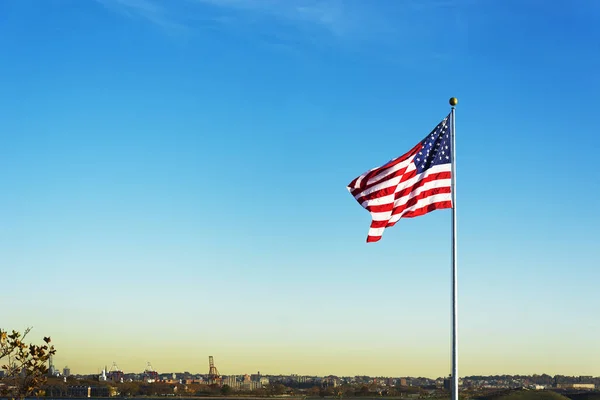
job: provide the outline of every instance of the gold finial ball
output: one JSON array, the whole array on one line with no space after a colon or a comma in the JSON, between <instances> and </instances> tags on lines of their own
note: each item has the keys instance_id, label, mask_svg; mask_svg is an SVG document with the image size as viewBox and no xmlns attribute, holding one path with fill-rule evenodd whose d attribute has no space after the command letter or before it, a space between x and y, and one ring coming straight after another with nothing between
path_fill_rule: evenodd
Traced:
<instances>
[{"instance_id":1,"label":"gold finial ball","mask_svg":"<svg viewBox=\"0 0 600 400\"><path fill-rule=\"evenodd\" d=\"M458 99L456 97L452 97L451 99L450 97L449 104L452 106L456 106L458 103Z\"/></svg>"}]
</instances>

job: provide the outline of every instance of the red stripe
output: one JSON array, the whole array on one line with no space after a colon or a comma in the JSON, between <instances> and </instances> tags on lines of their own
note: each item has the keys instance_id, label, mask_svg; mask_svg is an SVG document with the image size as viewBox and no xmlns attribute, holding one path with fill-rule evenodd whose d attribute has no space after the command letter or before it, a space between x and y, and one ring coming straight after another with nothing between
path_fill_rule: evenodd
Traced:
<instances>
[{"instance_id":1,"label":"red stripe","mask_svg":"<svg viewBox=\"0 0 600 400\"><path fill-rule=\"evenodd\" d=\"M367 240L366 241L367 243L372 242L376 242L380 240L381 238L381 236L367 236Z\"/></svg>"},{"instance_id":2,"label":"red stripe","mask_svg":"<svg viewBox=\"0 0 600 400\"><path fill-rule=\"evenodd\" d=\"M439 209L443 209L452 208L451 201L440 201L442 202L437 202L429 204L416 210L409 212L403 215L402 218L411 218L424 215L432 211ZM395 225L398 221L389 224L385 227L391 227Z\"/></svg>"},{"instance_id":3,"label":"red stripe","mask_svg":"<svg viewBox=\"0 0 600 400\"><path fill-rule=\"evenodd\" d=\"M371 228L383 228L388 226L388 220L382 220L378 221L372 220L370 227Z\"/></svg>"},{"instance_id":4,"label":"red stripe","mask_svg":"<svg viewBox=\"0 0 600 400\"><path fill-rule=\"evenodd\" d=\"M452 201L444 201L440 202L433 203L418 209L407 213L402 218L411 218L423 215L435 210L440 209L445 209L452 208Z\"/></svg>"}]
</instances>

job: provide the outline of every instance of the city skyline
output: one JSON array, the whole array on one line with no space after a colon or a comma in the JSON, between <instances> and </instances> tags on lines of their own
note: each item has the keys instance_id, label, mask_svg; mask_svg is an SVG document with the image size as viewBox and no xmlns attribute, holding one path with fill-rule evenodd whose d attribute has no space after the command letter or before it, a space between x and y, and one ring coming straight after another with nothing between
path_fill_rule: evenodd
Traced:
<instances>
[{"instance_id":1,"label":"city skyline","mask_svg":"<svg viewBox=\"0 0 600 400\"><path fill-rule=\"evenodd\" d=\"M115 361L110 365L106 365L95 373L79 373L71 369L68 365L61 369L51 362L49 370L49 375L54 376L72 376L83 377L96 375L108 380L110 380L110 374L114 372L123 377L140 376L152 374L152 377L174 379L176 374L178 379L201 377L211 380L211 376L251 377L258 380L261 377L277 377L300 378L314 377L319 378L333 377L344 378L376 378L386 379L391 378L396 379L403 378L419 380L420 379L426 379L435 380L448 378L448 376L429 377L425 376L395 375L396 376L384 375L369 375L363 374L347 375L325 374L302 374L292 373L288 374L274 373L264 373L260 371L247 371L243 373L233 374L223 374L218 371L214 372L210 369L203 372L196 372L184 370L162 371L158 371L153 367L151 362L148 361L146 365L142 370L136 371L128 371L121 369ZM573 375L537 373L533 374L499 374L489 375L481 374L460 376L460 380L477 378L478 379L507 376L518 377L528 377L534 379L538 379L543 377L557 379L558 377L575 379L581 381L600 380L600 376L584 375ZM66 374L62 371L68 371Z\"/></svg>"},{"instance_id":2,"label":"city skyline","mask_svg":"<svg viewBox=\"0 0 600 400\"><path fill-rule=\"evenodd\" d=\"M300 368L299 371L289 370L285 371L279 370L266 370L257 366L256 364L248 363L247 367L243 367L238 363L233 362L233 365L225 364L225 370L223 370L218 358L217 365L222 376L241 376L247 374L255 374L259 372L263 375L274 375L325 376L360 376L383 377L423 377L434 379L447 376L447 374L434 375L399 373L394 374L376 373L369 374L359 370L354 373L340 373L328 372L324 369L317 366L319 364L313 364L304 368ZM123 363L114 360L110 362L106 362L94 369L78 370L77 367L79 364L68 363L63 366L54 362L56 369L61 371L64 366L68 366L72 374L80 375L95 374L100 373L105 367L108 372L116 366L121 371L128 373L143 373L149 362L159 374L168 373L189 373L195 375L207 375L209 370L207 360L203 360L205 365L189 363L184 364L192 367L157 368L152 360L147 360L137 367L130 362ZM552 376L597 376L592 374L568 374L548 368L530 372L517 372L505 371L464 373L459 377L474 376L521 375L539 375L546 374ZM375 368L368 366L362 369L368 371L373 371ZM310 368L321 372L309 372ZM173 365L172 362L165 365ZM411 369L409 365L407 370Z\"/></svg>"},{"instance_id":3,"label":"city skyline","mask_svg":"<svg viewBox=\"0 0 600 400\"><path fill-rule=\"evenodd\" d=\"M0 3L1 92L0 103L0 263L2 267L2 328L22 330L32 325L31 341L50 335L57 350L55 364L90 373L114 361L127 371L141 368L150 360L158 370L204 371L207 355L214 355L223 374L256 371L300 374L446 376L450 371L450 209L398 222L377 244L363 243L370 217L347 192L346 185L359 174L408 151L449 113L448 98L457 96L456 131L459 297L459 376L538 373L600 376L598 333L600 209L586 203L600 195L596 158L600 144L595 138L600 88L600 8L595 1L581 0L560 6L535 0L499 2L421 0L417 1L109 0L8 0Z\"/></svg>"}]
</instances>

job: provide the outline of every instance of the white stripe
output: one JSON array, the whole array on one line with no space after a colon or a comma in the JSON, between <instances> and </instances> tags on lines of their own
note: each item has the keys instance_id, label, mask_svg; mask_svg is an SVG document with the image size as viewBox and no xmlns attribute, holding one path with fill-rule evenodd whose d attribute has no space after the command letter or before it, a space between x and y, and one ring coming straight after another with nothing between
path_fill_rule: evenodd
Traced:
<instances>
[{"instance_id":1,"label":"white stripe","mask_svg":"<svg viewBox=\"0 0 600 400\"><path fill-rule=\"evenodd\" d=\"M368 236L377 236L381 237L385 228L386 227L381 227L383 228L370 228L368 234Z\"/></svg>"}]
</instances>

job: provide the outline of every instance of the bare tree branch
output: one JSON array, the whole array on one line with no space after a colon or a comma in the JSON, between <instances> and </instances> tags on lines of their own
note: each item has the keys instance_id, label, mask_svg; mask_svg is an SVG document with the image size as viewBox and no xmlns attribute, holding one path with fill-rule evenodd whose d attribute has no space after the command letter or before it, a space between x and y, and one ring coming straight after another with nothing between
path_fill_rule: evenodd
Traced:
<instances>
[{"instance_id":1,"label":"bare tree branch","mask_svg":"<svg viewBox=\"0 0 600 400\"><path fill-rule=\"evenodd\" d=\"M44 345L26 344L25 339L32 329L30 326L21 333L13 330L12 333L0 329L0 360L3 364L0 366L5 372L5 377L0 380L0 396L21 399L30 396L36 392L45 381L48 372L48 368L46 364L50 358L56 351L50 343L50 337L43 337Z\"/></svg>"}]
</instances>

